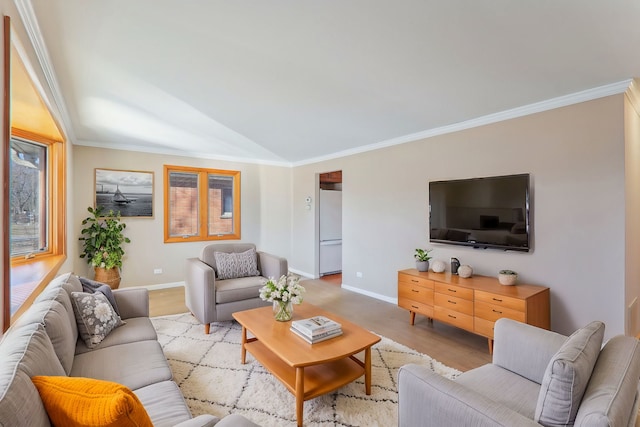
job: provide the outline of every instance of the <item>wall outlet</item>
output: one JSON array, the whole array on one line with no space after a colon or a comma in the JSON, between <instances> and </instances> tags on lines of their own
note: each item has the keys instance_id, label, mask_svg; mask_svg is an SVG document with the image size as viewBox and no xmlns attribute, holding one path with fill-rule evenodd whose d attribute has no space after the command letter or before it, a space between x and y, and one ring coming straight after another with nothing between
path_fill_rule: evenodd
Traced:
<instances>
[{"instance_id":1,"label":"wall outlet","mask_svg":"<svg viewBox=\"0 0 640 427\"><path fill-rule=\"evenodd\" d=\"M163 272L164 271L160 268L155 268L153 271L153 273L157 275L158 274L162 274Z\"/></svg>"},{"instance_id":2,"label":"wall outlet","mask_svg":"<svg viewBox=\"0 0 640 427\"><path fill-rule=\"evenodd\" d=\"M362 278L363 276L362 272L356 272L356 277L358 278Z\"/></svg>"}]
</instances>

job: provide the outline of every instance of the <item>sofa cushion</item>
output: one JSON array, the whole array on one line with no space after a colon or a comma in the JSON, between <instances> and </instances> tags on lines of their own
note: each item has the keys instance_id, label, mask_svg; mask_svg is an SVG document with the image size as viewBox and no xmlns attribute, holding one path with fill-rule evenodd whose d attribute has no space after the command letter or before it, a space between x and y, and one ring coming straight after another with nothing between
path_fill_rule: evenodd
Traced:
<instances>
[{"instance_id":1,"label":"sofa cushion","mask_svg":"<svg viewBox=\"0 0 640 427\"><path fill-rule=\"evenodd\" d=\"M252 248L244 252L236 253L214 252L215 261L216 261L218 279L223 280L243 277L258 276L260 273L257 268L257 255L255 249Z\"/></svg>"},{"instance_id":2,"label":"sofa cushion","mask_svg":"<svg viewBox=\"0 0 640 427\"><path fill-rule=\"evenodd\" d=\"M229 279L222 281L216 283L216 303L220 304L251 299L259 297L259 290L264 284L264 278L260 277L243 277L245 278Z\"/></svg>"},{"instance_id":3,"label":"sofa cushion","mask_svg":"<svg viewBox=\"0 0 640 427\"><path fill-rule=\"evenodd\" d=\"M78 333L76 320L69 293L60 286L56 287L47 286L37 297L34 302L37 303L42 301L55 300L63 305L67 314L69 324L72 330L74 342L78 337Z\"/></svg>"},{"instance_id":4,"label":"sofa cushion","mask_svg":"<svg viewBox=\"0 0 640 427\"><path fill-rule=\"evenodd\" d=\"M171 381L163 381L133 391L138 397L144 406L155 427L170 427L192 418L192 416L180 390L175 382Z\"/></svg>"},{"instance_id":5,"label":"sofa cushion","mask_svg":"<svg viewBox=\"0 0 640 427\"><path fill-rule=\"evenodd\" d=\"M111 305L117 314L120 315L120 310L119 312L118 306L110 286L104 283L95 281L84 277L79 278L83 288L83 292L90 293L100 292L105 295Z\"/></svg>"},{"instance_id":6,"label":"sofa cushion","mask_svg":"<svg viewBox=\"0 0 640 427\"><path fill-rule=\"evenodd\" d=\"M638 411L638 380L640 376L640 341L632 337L618 335L607 342L600 353L579 408L576 418L575 425L604 426L626 426L629 419L636 419L630 415Z\"/></svg>"},{"instance_id":7,"label":"sofa cushion","mask_svg":"<svg viewBox=\"0 0 640 427\"><path fill-rule=\"evenodd\" d=\"M551 360L545 371L537 404L534 420L543 425L549 427L573 425L580 404L600 351L604 333L604 323L595 321L573 333L565 342Z\"/></svg>"},{"instance_id":8,"label":"sofa cushion","mask_svg":"<svg viewBox=\"0 0 640 427\"><path fill-rule=\"evenodd\" d=\"M108 334L114 329L124 324L113 308L104 294L99 293L90 294L82 292L71 292L71 298L80 336L89 348L94 348L103 341Z\"/></svg>"},{"instance_id":9,"label":"sofa cushion","mask_svg":"<svg viewBox=\"0 0 640 427\"><path fill-rule=\"evenodd\" d=\"M56 355L52 345L42 325L38 322L18 327L14 325L6 332L0 344L0 426L35 427L50 426L49 419L30 377L36 375L59 375L64 376L65 372Z\"/></svg>"},{"instance_id":10,"label":"sofa cushion","mask_svg":"<svg viewBox=\"0 0 640 427\"><path fill-rule=\"evenodd\" d=\"M90 426L97 427L153 427L151 420L141 402L131 390L117 383L86 378L36 376L32 378L52 422L55 426L78 427Z\"/></svg>"},{"instance_id":11,"label":"sofa cushion","mask_svg":"<svg viewBox=\"0 0 640 427\"><path fill-rule=\"evenodd\" d=\"M58 358L66 373L70 372L74 357L76 344L76 339L72 331L67 312L64 306L54 299L35 303L16 321L15 326L18 327L34 323L38 323L43 325ZM59 290L64 294L65 290Z\"/></svg>"},{"instance_id":12,"label":"sofa cushion","mask_svg":"<svg viewBox=\"0 0 640 427\"><path fill-rule=\"evenodd\" d=\"M105 339L92 349L89 348L83 340L77 340L75 348L75 354L80 354L99 349L116 345L141 341L150 340L157 340L157 333L151 321L148 317L137 317L127 319L126 323L111 331L105 338Z\"/></svg>"},{"instance_id":13,"label":"sofa cushion","mask_svg":"<svg viewBox=\"0 0 640 427\"><path fill-rule=\"evenodd\" d=\"M158 341L143 341L96 349L86 353L76 355L70 376L95 378L120 383L134 390L155 383L172 379L172 373L161 347Z\"/></svg>"}]
</instances>

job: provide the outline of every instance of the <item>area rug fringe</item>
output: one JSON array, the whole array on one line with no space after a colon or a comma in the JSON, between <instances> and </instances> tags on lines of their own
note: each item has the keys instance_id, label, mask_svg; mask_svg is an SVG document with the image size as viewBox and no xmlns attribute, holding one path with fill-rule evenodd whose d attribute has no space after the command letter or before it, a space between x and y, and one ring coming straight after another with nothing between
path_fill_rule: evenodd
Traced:
<instances>
[{"instance_id":1,"label":"area rug fringe","mask_svg":"<svg viewBox=\"0 0 640 427\"><path fill-rule=\"evenodd\" d=\"M190 313L152 318L159 339L177 382L193 415L208 413L221 417L231 413L239 413L263 427L296 426L294 396L248 353L246 365L240 363L241 326L235 322L219 322L211 325L211 334L205 336L203 328ZM448 378L456 378L461 372L444 365L428 356L381 336L381 341L372 347L372 393L368 397L365 393L363 377L330 394L307 401L304 405L304 425L311 427L381 426L397 425L397 374L400 367L409 363L421 364Z\"/></svg>"}]
</instances>

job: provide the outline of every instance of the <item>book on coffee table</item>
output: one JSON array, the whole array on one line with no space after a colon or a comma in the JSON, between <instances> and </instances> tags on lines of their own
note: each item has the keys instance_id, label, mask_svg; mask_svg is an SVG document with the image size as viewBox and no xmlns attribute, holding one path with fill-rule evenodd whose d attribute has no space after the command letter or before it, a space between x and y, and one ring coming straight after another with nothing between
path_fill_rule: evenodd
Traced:
<instances>
[{"instance_id":1,"label":"book on coffee table","mask_svg":"<svg viewBox=\"0 0 640 427\"><path fill-rule=\"evenodd\" d=\"M292 322L292 328L302 333L308 337L313 338L326 333L341 330L341 324L330 319L324 316L315 316L310 318L298 320Z\"/></svg>"},{"instance_id":2,"label":"book on coffee table","mask_svg":"<svg viewBox=\"0 0 640 427\"><path fill-rule=\"evenodd\" d=\"M320 342L342 335L342 329L339 329L319 334L313 337L309 337L304 333L296 329L292 325L291 331L306 341L311 344L314 344Z\"/></svg>"}]
</instances>

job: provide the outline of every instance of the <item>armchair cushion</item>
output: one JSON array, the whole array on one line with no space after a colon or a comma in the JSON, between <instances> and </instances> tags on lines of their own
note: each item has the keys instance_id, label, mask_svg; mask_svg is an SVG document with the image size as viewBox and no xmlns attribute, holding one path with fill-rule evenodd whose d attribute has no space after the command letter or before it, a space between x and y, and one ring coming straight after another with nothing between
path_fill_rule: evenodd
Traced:
<instances>
[{"instance_id":1,"label":"armchair cushion","mask_svg":"<svg viewBox=\"0 0 640 427\"><path fill-rule=\"evenodd\" d=\"M214 252L214 256L216 262L218 279L223 280L245 277L258 276L260 273L257 268L257 257L256 250L252 248L244 252L236 253Z\"/></svg>"},{"instance_id":2,"label":"armchair cushion","mask_svg":"<svg viewBox=\"0 0 640 427\"><path fill-rule=\"evenodd\" d=\"M545 372L542 382L534 419L542 425L549 427L573 425L578 409L600 352L604 333L604 323L595 321L573 333L560 348L550 361Z\"/></svg>"}]
</instances>

